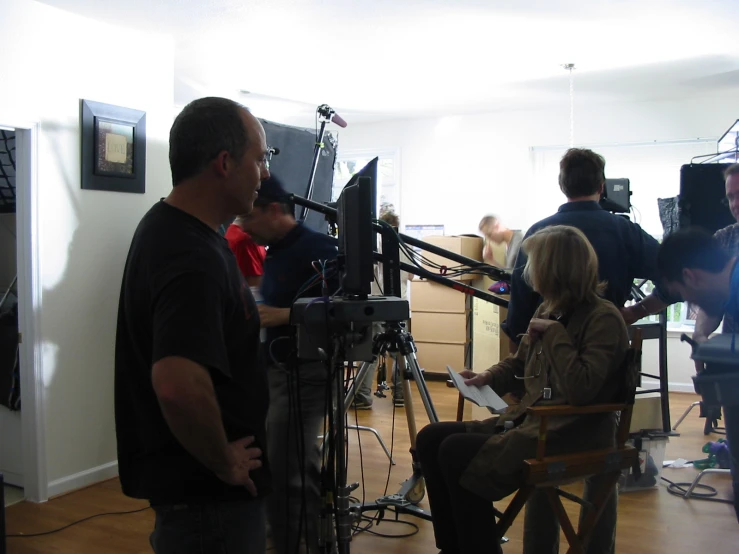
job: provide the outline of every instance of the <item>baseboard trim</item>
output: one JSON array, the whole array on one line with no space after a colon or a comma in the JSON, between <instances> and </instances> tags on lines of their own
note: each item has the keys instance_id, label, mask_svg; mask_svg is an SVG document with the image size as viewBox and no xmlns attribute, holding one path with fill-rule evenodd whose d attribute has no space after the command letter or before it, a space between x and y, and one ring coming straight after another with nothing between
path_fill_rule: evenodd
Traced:
<instances>
[{"instance_id":1,"label":"baseboard trim","mask_svg":"<svg viewBox=\"0 0 739 554\"><path fill-rule=\"evenodd\" d=\"M84 471L49 482L48 487L48 494L49 498L82 488L116 477L118 474L118 464L117 460Z\"/></svg>"},{"instance_id":2,"label":"baseboard trim","mask_svg":"<svg viewBox=\"0 0 739 554\"><path fill-rule=\"evenodd\" d=\"M693 383L668 382L668 392L695 393L695 391ZM641 387L647 389L652 389L659 388L659 382L655 380L643 379Z\"/></svg>"}]
</instances>

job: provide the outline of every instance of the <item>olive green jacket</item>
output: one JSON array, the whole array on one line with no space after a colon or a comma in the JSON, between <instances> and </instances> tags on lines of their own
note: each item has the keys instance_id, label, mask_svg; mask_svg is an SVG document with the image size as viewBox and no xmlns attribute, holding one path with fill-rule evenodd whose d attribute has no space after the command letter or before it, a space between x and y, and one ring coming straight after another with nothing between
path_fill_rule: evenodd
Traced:
<instances>
[{"instance_id":1,"label":"olive green jacket","mask_svg":"<svg viewBox=\"0 0 739 554\"><path fill-rule=\"evenodd\" d=\"M552 325L544 334L541 340L533 343L525 335L517 352L488 370L492 375L492 388L500 395L513 392L522 397L520 404L512 407L506 414L480 422L468 422L467 431L492 435L470 463L460 481L462 486L491 500L499 500L521 487L523 460L535 457L540 418L525 415L526 409L533 405L583 405L613 402L621 389L626 369L626 354L629 348L627 328L618 309L610 301L600 300L584 305L574 311L566 328L559 322ZM616 414L594 414L583 416L562 416L549 418L546 455L562 454L574 451L607 448L615 445ZM513 421L516 427L504 432L505 421ZM544 388L551 388L551 399L544 400ZM527 376L522 381L515 376Z\"/></svg>"}]
</instances>

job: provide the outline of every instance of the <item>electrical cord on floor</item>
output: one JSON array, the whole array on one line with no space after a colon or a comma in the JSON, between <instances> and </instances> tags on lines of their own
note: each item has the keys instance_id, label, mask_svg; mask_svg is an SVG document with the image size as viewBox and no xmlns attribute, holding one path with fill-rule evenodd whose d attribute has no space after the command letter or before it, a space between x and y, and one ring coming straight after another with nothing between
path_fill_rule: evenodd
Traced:
<instances>
[{"instance_id":1,"label":"electrical cord on floor","mask_svg":"<svg viewBox=\"0 0 739 554\"><path fill-rule=\"evenodd\" d=\"M364 532L384 538L398 539L410 537L416 535L419 531L418 525L412 522L398 519L383 519L382 521L388 524L399 524L408 526L413 528L413 531L403 534L384 534L371 530L380 524L374 522L377 518L378 512L375 512L375 517L370 517L365 515L361 515L359 522L352 525L353 537ZM358 499L350 496L350 500L354 503L358 503ZM397 513L394 509L388 508L386 511ZM365 523L364 527L360 523Z\"/></svg>"},{"instance_id":2,"label":"electrical cord on floor","mask_svg":"<svg viewBox=\"0 0 739 554\"><path fill-rule=\"evenodd\" d=\"M53 534L67 529L73 526L98 517L113 515L124 515L137 513L152 509L148 505L147 507L131 511L115 512L111 512L96 514L68 524L60 528L54 530L38 533L30 533L6 534L6 537L11 538L25 538L36 537Z\"/></svg>"},{"instance_id":3,"label":"electrical cord on floor","mask_svg":"<svg viewBox=\"0 0 739 554\"><path fill-rule=\"evenodd\" d=\"M714 498L718 493L716 489L710 486L699 483L690 494L689 499L703 500L733 505L735 502L726 499ZM685 498L685 494L692 483L676 483L665 478L666 477L661 477L662 480L668 483L667 491L673 495ZM694 491L699 488L708 492L696 492Z\"/></svg>"}]
</instances>

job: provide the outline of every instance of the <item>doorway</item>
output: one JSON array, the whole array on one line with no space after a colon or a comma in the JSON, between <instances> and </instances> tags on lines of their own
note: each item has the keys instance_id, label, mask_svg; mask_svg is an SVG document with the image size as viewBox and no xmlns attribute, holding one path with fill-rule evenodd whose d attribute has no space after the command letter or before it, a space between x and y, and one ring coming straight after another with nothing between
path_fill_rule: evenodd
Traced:
<instances>
[{"instance_id":1,"label":"doorway","mask_svg":"<svg viewBox=\"0 0 739 554\"><path fill-rule=\"evenodd\" d=\"M43 385L41 369L41 345L36 339L37 319L41 304L41 293L38 257L37 176L37 124L6 125L0 120L0 470L3 474L5 484L12 487L5 492L6 503L21 498L37 502L47 501L43 406Z\"/></svg>"},{"instance_id":2,"label":"doorway","mask_svg":"<svg viewBox=\"0 0 739 554\"><path fill-rule=\"evenodd\" d=\"M17 154L15 130L0 129L0 471L3 475L5 506L16 502L23 497L23 474L20 383L19 342L17 274L16 215L16 158Z\"/></svg>"}]
</instances>

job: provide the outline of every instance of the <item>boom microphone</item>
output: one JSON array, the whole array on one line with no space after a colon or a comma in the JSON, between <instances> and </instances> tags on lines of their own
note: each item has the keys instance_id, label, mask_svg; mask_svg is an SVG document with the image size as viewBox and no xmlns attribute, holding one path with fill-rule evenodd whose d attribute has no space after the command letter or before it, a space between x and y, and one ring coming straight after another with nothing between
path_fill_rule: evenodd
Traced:
<instances>
[{"instance_id":1,"label":"boom microphone","mask_svg":"<svg viewBox=\"0 0 739 554\"><path fill-rule=\"evenodd\" d=\"M337 114L331 107L326 104L318 106L317 111L321 116L343 128L347 128L347 122Z\"/></svg>"},{"instance_id":2,"label":"boom microphone","mask_svg":"<svg viewBox=\"0 0 739 554\"><path fill-rule=\"evenodd\" d=\"M342 128L346 128L347 126L347 122L337 114L335 112L331 118L331 121L336 124L340 127Z\"/></svg>"}]
</instances>

